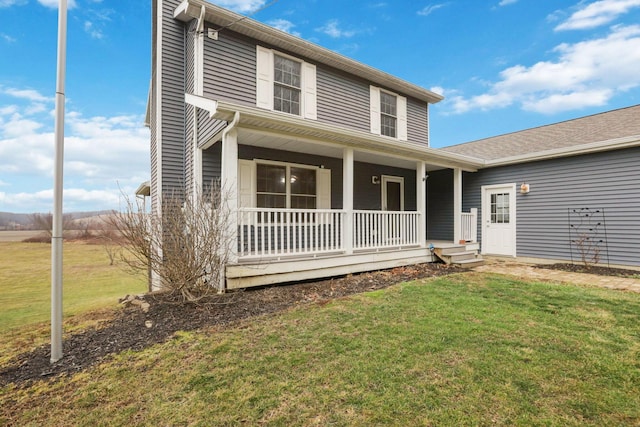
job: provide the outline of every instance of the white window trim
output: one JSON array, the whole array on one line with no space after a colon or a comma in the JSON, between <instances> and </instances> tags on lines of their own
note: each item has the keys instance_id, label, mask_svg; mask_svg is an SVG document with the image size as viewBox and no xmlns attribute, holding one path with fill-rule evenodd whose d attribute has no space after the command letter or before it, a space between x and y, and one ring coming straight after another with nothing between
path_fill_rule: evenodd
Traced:
<instances>
[{"instance_id":1,"label":"white window trim","mask_svg":"<svg viewBox=\"0 0 640 427\"><path fill-rule=\"evenodd\" d=\"M389 182L400 183L400 210L404 212L404 177L397 176L381 175L381 207L383 211L388 211L387 200L387 188L386 184Z\"/></svg>"},{"instance_id":2,"label":"white window trim","mask_svg":"<svg viewBox=\"0 0 640 427\"><path fill-rule=\"evenodd\" d=\"M399 94L374 86L370 86L370 127L371 133L392 139L404 141L408 141L407 106L407 99ZM381 134L381 114L380 103L381 99L380 94L382 92L386 93L396 97L396 116L397 120L396 125L396 136L395 138L387 136Z\"/></svg>"},{"instance_id":3,"label":"white window trim","mask_svg":"<svg viewBox=\"0 0 640 427\"><path fill-rule=\"evenodd\" d=\"M311 165L259 159L251 160L239 160L239 190L241 203L240 207L257 207L257 164L282 166L286 167L286 208L291 210L290 203L291 198L290 177L290 170L292 167L297 168L302 168L316 171L316 209L331 209L331 170L316 166ZM249 179L249 183L244 181Z\"/></svg>"},{"instance_id":4,"label":"white window trim","mask_svg":"<svg viewBox=\"0 0 640 427\"><path fill-rule=\"evenodd\" d=\"M273 111L276 113L286 114L313 120L317 120L317 91L316 66L293 56L257 45L256 48L256 103L257 107ZM274 55L277 55L297 62L301 64L300 111L299 115L292 114L274 110Z\"/></svg>"}]
</instances>

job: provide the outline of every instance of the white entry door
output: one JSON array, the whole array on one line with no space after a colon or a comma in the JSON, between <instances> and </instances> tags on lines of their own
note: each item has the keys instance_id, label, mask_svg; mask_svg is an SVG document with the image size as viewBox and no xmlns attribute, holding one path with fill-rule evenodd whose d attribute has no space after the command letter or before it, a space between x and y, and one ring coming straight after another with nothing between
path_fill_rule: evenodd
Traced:
<instances>
[{"instance_id":1,"label":"white entry door","mask_svg":"<svg viewBox=\"0 0 640 427\"><path fill-rule=\"evenodd\" d=\"M506 184L502 185L482 186L482 253L488 254L512 256L516 256L516 184Z\"/></svg>"}]
</instances>

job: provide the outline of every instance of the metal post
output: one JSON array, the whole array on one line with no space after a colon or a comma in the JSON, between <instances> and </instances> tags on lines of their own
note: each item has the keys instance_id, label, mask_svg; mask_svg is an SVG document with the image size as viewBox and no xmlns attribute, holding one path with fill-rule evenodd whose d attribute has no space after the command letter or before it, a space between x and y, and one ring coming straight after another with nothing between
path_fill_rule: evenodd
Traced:
<instances>
[{"instance_id":1,"label":"metal post","mask_svg":"<svg viewBox=\"0 0 640 427\"><path fill-rule=\"evenodd\" d=\"M65 88L66 42L67 18L67 0L59 0L58 43L57 77L55 103L55 152L54 175L54 203L52 233L51 303L51 363L56 362L62 358L62 277L63 255L63 211L62 207L63 181L64 135Z\"/></svg>"}]
</instances>

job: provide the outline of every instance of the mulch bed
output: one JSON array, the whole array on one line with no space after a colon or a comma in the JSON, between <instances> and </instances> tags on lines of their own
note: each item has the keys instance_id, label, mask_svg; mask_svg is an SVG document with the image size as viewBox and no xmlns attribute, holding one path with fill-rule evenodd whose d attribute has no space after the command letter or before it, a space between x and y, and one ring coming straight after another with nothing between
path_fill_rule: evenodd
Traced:
<instances>
[{"instance_id":1,"label":"mulch bed","mask_svg":"<svg viewBox=\"0 0 640 427\"><path fill-rule=\"evenodd\" d=\"M145 314L139 306L131 305L118 310L114 318L100 325L65 337L63 344L64 357L56 363L50 364L50 345L42 346L21 355L0 369L0 385L14 384L18 386L25 386L36 380L72 374L88 368L102 361L107 357L126 350L139 350L167 340L177 331L190 331L218 325L224 325L253 317L281 311L301 304L320 303L354 294L383 288L405 281L466 271L461 268L434 263L416 265L353 275L326 280L253 289L211 296L197 304L181 303L177 296L165 293L148 294L142 298L151 305Z\"/></svg>"},{"instance_id":2,"label":"mulch bed","mask_svg":"<svg viewBox=\"0 0 640 427\"><path fill-rule=\"evenodd\" d=\"M629 278L640 278L640 271L634 270L616 268L601 266L586 266L583 264L555 263L557 264L541 264L534 266L537 268L558 270L570 272L594 274L598 275Z\"/></svg>"}]
</instances>

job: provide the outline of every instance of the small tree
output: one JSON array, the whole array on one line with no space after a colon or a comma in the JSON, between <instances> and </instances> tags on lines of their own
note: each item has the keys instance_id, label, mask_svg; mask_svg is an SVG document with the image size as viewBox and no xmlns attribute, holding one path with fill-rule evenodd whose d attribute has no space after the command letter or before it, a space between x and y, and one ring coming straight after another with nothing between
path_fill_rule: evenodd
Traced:
<instances>
[{"instance_id":1,"label":"small tree","mask_svg":"<svg viewBox=\"0 0 640 427\"><path fill-rule=\"evenodd\" d=\"M112 216L110 222L122 237L124 243L121 258L125 265L137 272L144 271L158 278L161 289L179 293L185 301L197 301L206 296L217 291L224 277L224 271L231 242L229 226L230 211L226 202L229 197L217 186L213 186L205 193L199 191L192 197L183 198L173 193L162 198L162 215L146 214L140 204L134 204L127 200L127 209Z\"/></svg>"},{"instance_id":2,"label":"small tree","mask_svg":"<svg viewBox=\"0 0 640 427\"><path fill-rule=\"evenodd\" d=\"M51 239L53 231L53 213L36 213L31 215L30 216L30 220L33 227L37 230L42 230L46 234L49 239ZM72 228L73 218L70 214L64 214L62 219L63 223L63 230L69 230Z\"/></svg>"}]
</instances>

